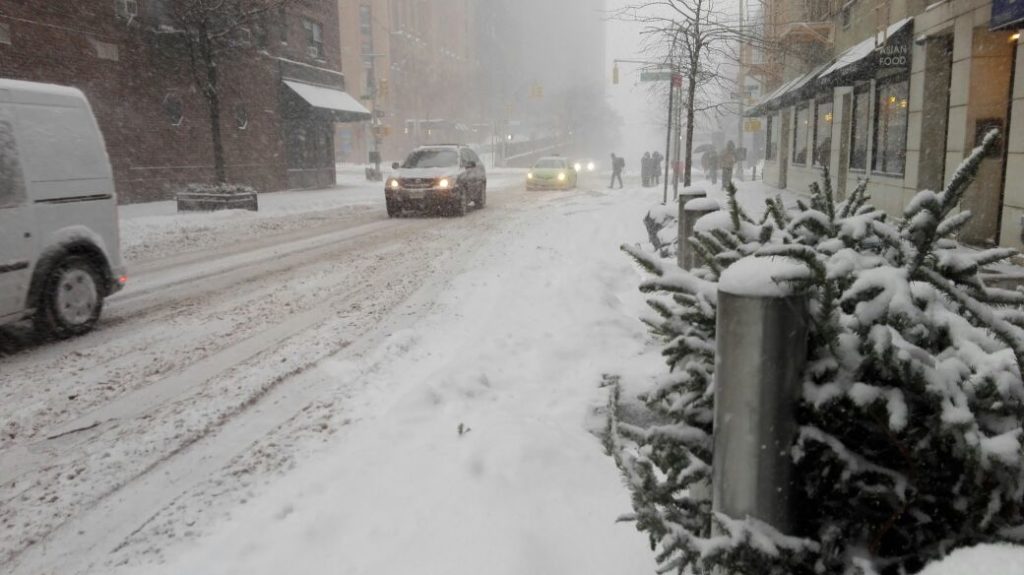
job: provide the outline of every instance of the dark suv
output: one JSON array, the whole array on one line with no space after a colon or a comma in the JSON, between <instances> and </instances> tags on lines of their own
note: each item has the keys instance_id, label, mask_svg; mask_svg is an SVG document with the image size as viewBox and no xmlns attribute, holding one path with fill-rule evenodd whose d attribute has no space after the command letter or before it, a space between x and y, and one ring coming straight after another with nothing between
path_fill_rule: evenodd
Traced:
<instances>
[{"instance_id":1,"label":"dark suv","mask_svg":"<svg viewBox=\"0 0 1024 575\"><path fill-rule=\"evenodd\" d=\"M472 202L477 209L484 208L486 201L486 172L478 156L468 146L452 144L423 146L414 150L402 164L395 163L391 166L396 172L384 182L388 216L398 216L404 208L416 208L423 209L433 207L445 208L459 216L465 216Z\"/></svg>"}]
</instances>

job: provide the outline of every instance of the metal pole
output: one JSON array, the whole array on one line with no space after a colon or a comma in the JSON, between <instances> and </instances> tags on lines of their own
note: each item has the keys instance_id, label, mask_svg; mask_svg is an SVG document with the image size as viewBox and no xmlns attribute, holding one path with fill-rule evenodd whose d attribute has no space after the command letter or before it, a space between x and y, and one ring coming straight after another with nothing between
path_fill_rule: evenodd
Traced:
<instances>
[{"instance_id":1,"label":"metal pole","mask_svg":"<svg viewBox=\"0 0 1024 575\"><path fill-rule=\"evenodd\" d=\"M801 295L750 295L749 275L742 275L730 286L729 273L738 266L742 267L742 260L723 274L718 293L716 378L715 395L713 475L713 509L738 520L751 516L771 524L784 533L794 533L797 521L796 494L791 487L792 463L789 451L797 432L794 408L801 389L801 377L807 358L807 332L806 297ZM757 273L767 277L775 275L769 263L761 261ZM741 283L744 289L730 291Z\"/></svg>"},{"instance_id":2,"label":"metal pole","mask_svg":"<svg viewBox=\"0 0 1024 575\"><path fill-rule=\"evenodd\" d=\"M690 270L699 265L697 255L689 243L689 239L694 235L697 221L705 215L721 210L716 200L706 198L705 190L687 189L679 199L679 209L677 245L677 263L682 269Z\"/></svg>"},{"instance_id":3,"label":"metal pole","mask_svg":"<svg viewBox=\"0 0 1024 575\"><path fill-rule=\"evenodd\" d=\"M736 147L736 152L738 155L740 149L744 147L743 143L744 137L744 99L746 95L746 89L745 80L746 76L744 64L745 52L744 40L742 36L744 32L743 28L745 15L744 0L739 0L739 7L740 51L738 102L738 129ZM743 181L743 167L741 162L737 160L734 166L734 176L739 181Z\"/></svg>"},{"instance_id":4,"label":"metal pole","mask_svg":"<svg viewBox=\"0 0 1024 575\"><path fill-rule=\"evenodd\" d=\"M680 175L679 165L681 157L682 143L682 107L683 91L681 87L677 92L677 96L680 101L676 111L676 117L675 121L676 127L676 136L674 158L672 161L673 167L673 197L679 200L679 181Z\"/></svg>"},{"instance_id":5,"label":"metal pole","mask_svg":"<svg viewBox=\"0 0 1024 575\"><path fill-rule=\"evenodd\" d=\"M665 156L666 160L663 196L663 204L667 204L668 180L668 175L669 171L668 160L671 156L671 144L673 129L673 108L675 92L675 81L676 73L673 71L670 82L669 103L666 142L666 149Z\"/></svg>"}]
</instances>

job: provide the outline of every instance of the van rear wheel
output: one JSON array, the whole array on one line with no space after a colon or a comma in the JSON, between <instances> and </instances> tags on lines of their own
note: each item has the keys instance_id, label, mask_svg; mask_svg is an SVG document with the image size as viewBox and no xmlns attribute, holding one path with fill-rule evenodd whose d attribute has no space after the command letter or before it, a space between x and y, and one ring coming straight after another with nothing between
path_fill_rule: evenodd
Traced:
<instances>
[{"instance_id":1,"label":"van rear wheel","mask_svg":"<svg viewBox=\"0 0 1024 575\"><path fill-rule=\"evenodd\" d=\"M101 277L90 260L81 256L72 256L64 259L51 269L47 277L40 295L35 317L35 328L42 334L62 339L84 334L93 329L101 314L104 294L101 288Z\"/></svg>"}]
</instances>

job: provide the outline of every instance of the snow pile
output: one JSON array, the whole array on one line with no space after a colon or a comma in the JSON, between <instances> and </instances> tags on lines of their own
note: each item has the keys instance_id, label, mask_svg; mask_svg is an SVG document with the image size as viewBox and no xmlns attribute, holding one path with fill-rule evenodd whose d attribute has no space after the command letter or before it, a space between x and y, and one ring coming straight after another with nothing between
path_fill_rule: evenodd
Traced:
<instances>
[{"instance_id":1,"label":"snow pile","mask_svg":"<svg viewBox=\"0 0 1024 575\"><path fill-rule=\"evenodd\" d=\"M1019 575L1024 572L1024 547L1004 545L980 545L975 547L965 548L956 550L943 560L929 564L919 575Z\"/></svg>"},{"instance_id":2,"label":"snow pile","mask_svg":"<svg viewBox=\"0 0 1024 575\"><path fill-rule=\"evenodd\" d=\"M718 288L720 292L738 296L775 298L793 295L793 281L798 280L806 280L808 276L807 269L799 262L788 258L774 257L756 257L750 256L740 260L725 270L719 279Z\"/></svg>"}]
</instances>

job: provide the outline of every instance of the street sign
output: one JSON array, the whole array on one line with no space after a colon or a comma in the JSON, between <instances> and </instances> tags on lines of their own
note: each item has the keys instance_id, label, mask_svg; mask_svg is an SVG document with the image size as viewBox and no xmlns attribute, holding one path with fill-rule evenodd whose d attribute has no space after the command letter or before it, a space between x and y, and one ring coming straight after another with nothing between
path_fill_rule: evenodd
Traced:
<instances>
[{"instance_id":1,"label":"street sign","mask_svg":"<svg viewBox=\"0 0 1024 575\"><path fill-rule=\"evenodd\" d=\"M668 81L673 78L673 74L669 71L641 71L640 76L640 82L647 82Z\"/></svg>"}]
</instances>

